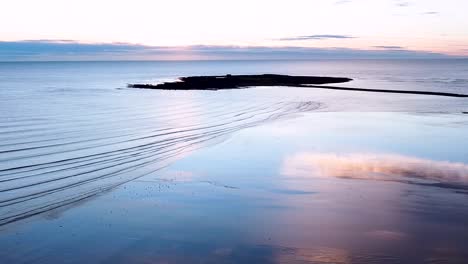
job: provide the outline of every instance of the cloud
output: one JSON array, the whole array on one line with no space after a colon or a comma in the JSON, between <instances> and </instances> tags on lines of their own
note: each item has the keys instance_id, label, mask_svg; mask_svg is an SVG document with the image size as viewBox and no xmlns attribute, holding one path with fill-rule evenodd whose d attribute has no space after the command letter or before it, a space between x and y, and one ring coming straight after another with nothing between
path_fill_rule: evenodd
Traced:
<instances>
[{"instance_id":1,"label":"cloud","mask_svg":"<svg viewBox=\"0 0 468 264\"><path fill-rule=\"evenodd\" d=\"M424 12L421 14L426 15L436 15L440 13L436 11L427 11L429 12Z\"/></svg>"},{"instance_id":2,"label":"cloud","mask_svg":"<svg viewBox=\"0 0 468 264\"><path fill-rule=\"evenodd\" d=\"M409 50L396 46L375 46L379 49L366 50L343 48L325 48L303 47L275 47L249 46L245 47L235 46L215 46L203 45L172 47L158 46L149 46L127 43L82 43L70 40L29 40L25 41L0 42L0 61L67 61L106 60L259 60L304 59L374 59L403 58L407 59L416 58L446 58L450 56L436 53Z\"/></svg>"},{"instance_id":3,"label":"cloud","mask_svg":"<svg viewBox=\"0 0 468 264\"><path fill-rule=\"evenodd\" d=\"M405 48L401 46L374 46L372 47L380 49L395 50L401 50Z\"/></svg>"},{"instance_id":4,"label":"cloud","mask_svg":"<svg viewBox=\"0 0 468 264\"><path fill-rule=\"evenodd\" d=\"M340 5L349 3L353 2L350 0L340 0L335 2L336 5Z\"/></svg>"},{"instance_id":5,"label":"cloud","mask_svg":"<svg viewBox=\"0 0 468 264\"><path fill-rule=\"evenodd\" d=\"M123 52L132 52L140 50L145 50L146 46L123 43L82 43L71 40L23 40L25 41L0 42L0 56L10 55L15 56L45 54L51 53L52 54L81 54L79 55L88 54L102 53Z\"/></svg>"},{"instance_id":6,"label":"cloud","mask_svg":"<svg viewBox=\"0 0 468 264\"><path fill-rule=\"evenodd\" d=\"M394 1L396 6L401 7L406 7L410 6L410 2L398 0Z\"/></svg>"},{"instance_id":7,"label":"cloud","mask_svg":"<svg viewBox=\"0 0 468 264\"><path fill-rule=\"evenodd\" d=\"M334 39L351 39L356 37L345 35L336 35L324 34L322 35L318 35L300 36L296 37L284 38L279 39L279 40L284 41L292 41L311 40L315 40Z\"/></svg>"}]
</instances>

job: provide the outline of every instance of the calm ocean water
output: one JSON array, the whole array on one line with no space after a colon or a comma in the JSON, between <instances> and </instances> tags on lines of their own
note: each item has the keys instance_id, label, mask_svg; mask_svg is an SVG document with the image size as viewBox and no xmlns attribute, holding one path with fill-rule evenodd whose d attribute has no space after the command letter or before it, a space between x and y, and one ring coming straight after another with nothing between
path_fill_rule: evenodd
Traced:
<instances>
[{"instance_id":1,"label":"calm ocean water","mask_svg":"<svg viewBox=\"0 0 468 264\"><path fill-rule=\"evenodd\" d=\"M355 80L341 86L350 87L450 92L468 94L468 60L348 60L344 61L212 61L178 62L34 62L0 63L0 226L0 260L19 262L48 262L70 257L70 262L82 261L77 253L63 249L60 244L88 251L85 258L97 262L135 261L140 262L174 263L251 261L265 263L287 262L292 263L395 263L400 256L408 257L410 263L457 263L467 255L460 247L468 232L462 221L468 214L465 208L468 183L468 152L463 148L468 142L467 98L275 87L217 91L164 91L127 89L127 83L152 83L173 80L180 76L276 73L280 74L349 77ZM404 248L394 245L389 249L387 243L401 243L408 246L425 241L422 232L436 227L442 228L430 239L443 239L427 248L415 248L414 254L404 253ZM148 201L170 203L167 210L149 210ZM48 240L50 247L38 245L35 237L50 234L58 235ZM93 240L109 245L99 253L91 253ZM392 217L406 217L406 228L386 221ZM65 233L73 237L62 237L55 228L72 223ZM330 231L328 235L306 236L320 227ZM115 223L120 228L104 231L100 224ZM325 176L326 180L310 181L310 174ZM235 216L223 206L235 203ZM369 200L363 203L361 193L370 190ZM122 214L109 216L109 210L124 210ZM250 217L247 227L239 219L246 215ZM140 219L129 223L129 211ZM419 225L424 214L432 221ZM385 207L384 217L372 215ZM216 223L202 223L201 219L217 219ZM158 190L158 195L147 195L148 189ZM96 217L105 210L107 221ZM353 238L362 242L361 249L353 242ZM153 245L160 254L149 254ZM115 253L122 247L130 253ZM290 225L289 232L277 228ZM203 196L195 199L192 194L200 192ZM209 232L219 232L221 240ZM193 224L193 230L186 226L187 221ZM364 222L358 214L368 215ZM110 238L96 237L100 232ZM88 201L100 195L105 198ZM145 230L154 232L153 238ZM188 211L177 211L182 206ZM360 180L350 184L349 179Z\"/></svg>"},{"instance_id":2,"label":"calm ocean water","mask_svg":"<svg viewBox=\"0 0 468 264\"><path fill-rule=\"evenodd\" d=\"M34 62L0 63L0 92L2 119L33 118L39 115L59 116L66 115L70 118L76 117L76 109L97 113L120 108L125 111L147 106L149 100L154 106L154 95L161 101L161 97L154 91L129 91L125 89L127 83L156 82L171 80L181 76L199 75L248 74L273 73L297 75L342 76L353 78L354 81L342 86L383 89L422 90L461 93L468 93L468 60L347 60L343 61L228 61L188 62ZM413 97L401 96L387 100L388 95L359 94L356 102L353 94L340 92L336 93L329 91L319 93L302 89L290 89L286 92L282 89L256 89L245 91L226 91L215 93L183 93L201 100L247 100L252 97L256 100L274 99L287 97L291 99L304 98L319 101L321 96L333 95L333 100L327 106L333 108L339 105L350 103L348 110L374 109L381 110L450 111L467 110L458 100L447 100L435 97L436 105L426 105ZM342 94L343 101L337 100L335 94ZM371 100L380 101L372 104ZM174 97L179 95L170 94Z\"/></svg>"}]
</instances>

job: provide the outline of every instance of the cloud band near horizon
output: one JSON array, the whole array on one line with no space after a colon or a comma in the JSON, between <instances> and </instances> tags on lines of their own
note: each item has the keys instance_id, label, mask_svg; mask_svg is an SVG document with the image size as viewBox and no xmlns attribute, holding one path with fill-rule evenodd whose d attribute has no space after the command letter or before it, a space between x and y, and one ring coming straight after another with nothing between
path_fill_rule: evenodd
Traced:
<instances>
[{"instance_id":1,"label":"cloud band near horizon","mask_svg":"<svg viewBox=\"0 0 468 264\"><path fill-rule=\"evenodd\" d=\"M0 61L24 61L85 60L245 60L287 59L378 59L403 58L407 59L416 58L458 58L452 56L431 52L409 50L398 46L374 46L375 49L369 49L365 50L345 48L322 48L289 46L281 47L253 46L248 47L199 45L170 47L166 46L147 46L138 44L122 43L82 43L70 40L28 40L24 41L0 41ZM316 35L315 37L327 37L324 35Z\"/></svg>"}]
</instances>

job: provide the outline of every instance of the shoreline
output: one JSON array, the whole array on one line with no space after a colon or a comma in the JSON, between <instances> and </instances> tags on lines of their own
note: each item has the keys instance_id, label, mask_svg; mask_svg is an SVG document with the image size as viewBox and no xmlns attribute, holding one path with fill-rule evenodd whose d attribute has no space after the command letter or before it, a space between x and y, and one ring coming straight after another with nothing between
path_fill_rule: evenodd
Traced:
<instances>
[{"instance_id":1,"label":"shoreline","mask_svg":"<svg viewBox=\"0 0 468 264\"><path fill-rule=\"evenodd\" d=\"M387 93L413 94L418 95L432 95L436 96L457 97L464 98L468 97L468 95L464 94L453 93L439 92L422 91L410 90L401 90L379 89L359 88L341 87L333 86L311 85L303 85L299 87L309 88L313 88L326 89L335 90L358 91L368 92Z\"/></svg>"}]
</instances>

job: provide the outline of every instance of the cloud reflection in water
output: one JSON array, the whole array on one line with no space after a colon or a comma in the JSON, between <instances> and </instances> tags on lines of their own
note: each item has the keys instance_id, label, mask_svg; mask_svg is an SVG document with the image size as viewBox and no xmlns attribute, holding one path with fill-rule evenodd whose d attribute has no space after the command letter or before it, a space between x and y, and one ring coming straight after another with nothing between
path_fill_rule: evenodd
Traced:
<instances>
[{"instance_id":1,"label":"cloud reflection in water","mask_svg":"<svg viewBox=\"0 0 468 264\"><path fill-rule=\"evenodd\" d=\"M283 175L295 177L333 177L357 179L390 180L388 181L406 181L411 183L430 184L434 184L440 186L463 189L468 188L468 165L464 163L459 163L444 161L437 161L400 155L384 154L363 154L355 153L339 155L332 153L309 153L305 152L296 154L287 158L284 162L282 170Z\"/></svg>"}]
</instances>

